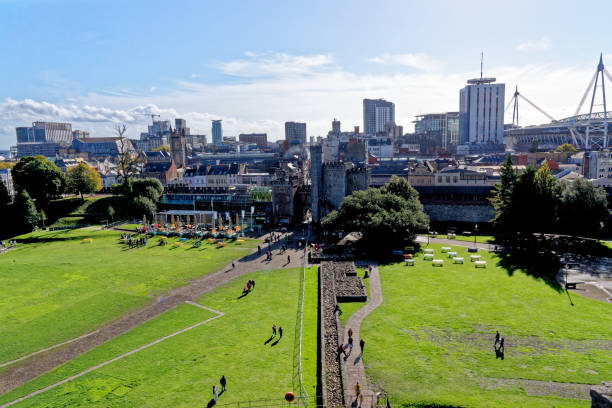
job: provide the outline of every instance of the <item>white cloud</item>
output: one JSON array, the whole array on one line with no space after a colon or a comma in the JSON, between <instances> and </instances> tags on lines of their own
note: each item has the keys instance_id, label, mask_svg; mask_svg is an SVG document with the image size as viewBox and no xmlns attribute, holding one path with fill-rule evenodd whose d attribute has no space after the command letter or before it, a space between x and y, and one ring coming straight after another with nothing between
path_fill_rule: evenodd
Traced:
<instances>
[{"instance_id":1,"label":"white cloud","mask_svg":"<svg viewBox=\"0 0 612 408\"><path fill-rule=\"evenodd\" d=\"M253 76L229 83L209 84L189 80L177 82L172 92L167 87L152 94L147 92L141 95L123 91L92 93L73 100L68 104L58 104L29 100L18 101L10 99L0 103L0 148L6 148L15 143L14 126L24 126L35 120L73 121L74 127L91 131L94 136L112 135L114 123L127 123L129 137L137 137L152 120L147 114L159 114L164 121L180 117L187 120L192 132L210 135L211 119L223 119L224 135L236 135L243 132L267 132L270 140L284 138L284 122L290 120L306 121L309 136L325 135L331 127L331 121L335 116L342 121L342 127L347 130L356 125L362 126L362 98L384 98L396 103L396 122L404 127L406 132L413 131L412 121L415 115L431 112L458 111L459 91L475 73L464 72L428 71L358 74L339 67L327 69L329 64L320 62L308 70L294 71L289 75L282 71L265 71L266 75ZM506 105L510 99L516 83L519 91L556 119L572 115L595 69L596 61L588 61L585 66L561 67L554 65L525 65L489 67L488 72L506 85ZM549 122L544 116L526 103L519 101L521 124L539 124ZM311 57L288 56L287 60L294 61ZM505 119L510 122L512 113L510 109ZM261 61L254 53L250 59Z\"/></svg>"},{"instance_id":2,"label":"white cloud","mask_svg":"<svg viewBox=\"0 0 612 408\"><path fill-rule=\"evenodd\" d=\"M546 36L538 40L534 41L530 41L524 42L516 46L516 50L523 52L528 52L544 50L549 48L550 44L550 38Z\"/></svg>"},{"instance_id":3,"label":"white cloud","mask_svg":"<svg viewBox=\"0 0 612 408\"><path fill-rule=\"evenodd\" d=\"M443 64L439 61L425 54L419 53L395 54L385 53L376 57L368 59L369 62L387 65L399 65L413 68L424 71L430 71L440 69Z\"/></svg>"},{"instance_id":4,"label":"white cloud","mask_svg":"<svg viewBox=\"0 0 612 408\"><path fill-rule=\"evenodd\" d=\"M222 63L218 65L219 69L224 73L228 75L246 78L250 78L276 76L291 76L312 74L323 69L329 69L333 61L331 54L319 54L299 56L282 53L261 53L245 52L246 59L235 60Z\"/></svg>"}]
</instances>

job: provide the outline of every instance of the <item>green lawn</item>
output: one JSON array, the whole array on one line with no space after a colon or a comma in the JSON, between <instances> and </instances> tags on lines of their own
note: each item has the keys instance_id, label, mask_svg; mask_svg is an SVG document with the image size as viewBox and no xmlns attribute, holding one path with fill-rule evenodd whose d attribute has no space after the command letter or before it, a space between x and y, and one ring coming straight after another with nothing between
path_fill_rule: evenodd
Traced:
<instances>
[{"instance_id":1,"label":"green lawn","mask_svg":"<svg viewBox=\"0 0 612 408\"><path fill-rule=\"evenodd\" d=\"M476 407L505 406L537 407L548 406L588 407L589 401L556 397L544 389L543 396L529 396L519 383L518 379L559 382L597 384L612 378L612 361L609 356L612 345L612 305L591 300L571 293L572 306L566 292L554 290L543 281L518 271L511 274L497 266L498 256L480 251L480 255L489 262L487 269L475 269L465 248L453 248L468 261L463 265L453 265L444 254L439 253L440 245L433 244L429 246L436 249L436 258L446 259L442 268L434 268L419 255L416 259L417 266L412 267L396 264L380 267L384 303L365 319L360 333L367 342L364 358L367 372L377 384L399 402L407 404L433 404ZM506 340L506 359L496 359L492 345L496 329Z\"/></svg>"},{"instance_id":2,"label":"green lawn","mask_svg":"<svg viewBox=\"0 0 612 408\"><path fill-rule=\"evenodd\" d=\"M166 247L157 246L159 238L150 239L148 248L129 249L119 241L120 232L88 229L62 231L41 231L18 237L19 247L0 256L0 362L10 361L30 353L79 336L130 311L145 305L153 300L152 296L185 284L190 280L215 271L232 260L248 254L257 242L251 240L241 243L234 242L221 249L207 243L198 248L192 248L190 242L176 248L172 243L177 239L169 239ZM83 238L92 238L94 242L84 243Z\"/></svg>"},{"instance_id":3,"label":"green lawn","mask_svg":"<svg viewBox=\"0 0 612 408\"><path fill-rule=\"evenodd\" d=\"M340 315L340 319L342 326L346 326L346 322L347 322L350 316L366 304L366 302L347 302L345 303L340 303L339 305L343 313ZM362 281L364 284L366 290L366 294L369 298L369 285L370 287L369 279L363 279L366 269L367 268L357 268L357 272L358 276L362 277Z\"/></svg>"},{"instance_id":4,"label":"green lawn","mask_svg":"<svg viewBox=\"0 0 612 408\"><path fill-rule=\"evenodd\" d=\"M493 236L485 235L477 235L476 238L476 242L481 243L489 243L494 244L495 240ZM457 234L455 240L459 241L463 241L474 242L474 236L472 235L461 235ZM445 234L439 234L434 237L437 238L447 239L448 236Z\"/></svg>"},{"instance_id":5,"label":"green lawn","mask_svg":"<svg viewBox=\"0 0 612 408\"><path fill-rule=\"evenodd\" d=\"M224 374L228 381L228 391L220 396L219 404L252 399L282 398L285 392L292 390L294 335L300 268L257 272L241 277L199 299L199 303L223 312L224 316L94 371L72 381L22 402L16 407L75 407L79 406L102 407L114 406L181 407L205 406L212 396L212 387ZM185 304L164 314L40 377L0 398L0 405L80 372L87 368L183 328L211 317L213 313ZM311 268L307 270L304 318L305 335L303 340L304 380L309 393L316 388L317 268ZM278 337L264 345L270 335L273 322L285 329L283 338L277 343ZM256 280L256 289L246 297L238 298L247 279Z\"/></svg>"}]
</instances>

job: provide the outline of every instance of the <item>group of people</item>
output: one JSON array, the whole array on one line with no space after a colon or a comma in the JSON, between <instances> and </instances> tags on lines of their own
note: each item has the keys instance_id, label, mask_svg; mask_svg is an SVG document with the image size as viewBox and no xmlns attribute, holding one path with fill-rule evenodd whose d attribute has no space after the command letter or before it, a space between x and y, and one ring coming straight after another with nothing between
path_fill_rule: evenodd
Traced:
<instances>
[{"instance_id":1,"label":"group of people","mask_svg":"<svg viewBox=\"0 0 612 408\"><path fill-rule=\"evenodd\" d=\"M496 359L499 358L504 359L505 346L504 345L504 338L499 336L500 335L499 331L496 331L494 346L495 351L496 355Z\"/></svg>"},{"instance_id":2,"label":"group of people","mask_svg":"<svg viewBox=\"0 0 612 408\"><path fill-rule=\"evenodd\" d=\"M127 237L122 239L126 239L128 243L129 248L133 248L141 246L146 246L147 244L147 238L146 236L135 238L134 238L130 235L125 234Z\"/></svg>"},{"instance_id":3,"label":"group of people","mask_svg":"<svg viewBox=\"0 0 612 408\"><path fill-rule=\"evenodd\" d=\"M5 241L0 241L0 248L3 249L13 248L16 247L17 243L15 240L9 240L7 244Z\"/></svg>"},{"instance_id":4,"label":"group of people","mask_svg":"<svg viewBox=\"0 0 612 408\"><path fill-rule=\"evenodd\" d=\"M282 338L283 334L283 330L282 326L278 326L278 329L276 325L277 324L273 324L272 329L272 336L273 338L276 337L278 331L279 339L279 340Z\"/></svg>"},{"instance_id":5,"label":"group of people","mask_svg":"<svg viewBox=\"0 0 612 408\"><path fill-rule=\"evenodd\" d=\"M255 281L252 279L250 279L247 283L243 289L243 295L245 295L249 293L250 291L254 289L255 285Z\"/></svg>"},{"instance_id":6,"label":"group of people","mask_svg":"<svg viewBox=\"0 0 612 408\"><path fill-rule=\"evenodd\" d=\"M352 328L348 328L348 342L346 346L342 343L339 345L338 352L339 354L342 353L346 359L348 357L347 350L347 348L350 349L349 354L352 353L354 340L353 339L353 333ZM361 353L363 353L365 342L362 338L359 342Z\"/></svg>"},{"instance_id":7,"label":"group of people","mask_svg":"<svg viewBox=\"0 0 612 408\"><path fill-rule=\"evenodd\" d=\"M214 385L213 388L213 398L215 403L216 403L219 397L219 389L217 385ZM226 389L226 383L227 383L226 379L224 375L223 374L220 380L221 389L221 393L225 391Z\"/></svg>"}]
</instances>

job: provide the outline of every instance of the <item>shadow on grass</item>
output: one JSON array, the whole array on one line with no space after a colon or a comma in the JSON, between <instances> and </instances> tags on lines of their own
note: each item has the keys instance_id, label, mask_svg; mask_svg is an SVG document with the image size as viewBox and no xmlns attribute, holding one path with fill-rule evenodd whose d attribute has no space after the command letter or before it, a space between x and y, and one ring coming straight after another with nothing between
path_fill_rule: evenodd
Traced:
<instances>
[{"instance_id":1,"label":"shadow on grass","mask_svg":"<svg viewBox=\"0 0 612 408\"><path fill-rule=\"evenodd\" d=\"M509 276L513 275L515 271L519 270L535 278L543 281L558 292L563 291L563 286L557 281L556 277L560 267L560 263L558 257L552 253L547 251L515 251L499 254L498 266L506 270Z\"/></svg>"},{"instance_id":2,"label":"shadow on grass","mask_svg":"<svg viewBox=\"0 0 612 408\"><path fill-rule=\"evenodd\" d=\"M272 335L271 337L264 342L264 345L266 345L271 342L274 338L276 336Z\"/></svg>"}]
</instances>

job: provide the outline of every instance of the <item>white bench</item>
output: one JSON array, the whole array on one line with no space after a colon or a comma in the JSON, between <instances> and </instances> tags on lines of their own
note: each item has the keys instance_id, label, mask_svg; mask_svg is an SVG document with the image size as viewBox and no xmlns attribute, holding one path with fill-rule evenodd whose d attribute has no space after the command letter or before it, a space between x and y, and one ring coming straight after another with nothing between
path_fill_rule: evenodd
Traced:
<instances>
[{"instance_id":1,"label":"white bench","mask_svg":"<svg viewBox=\"0 0 612 408\"><path fill-rule=\"evenodd\" d=\"M453 260L455 264L463 264L464 262L464 258L462 257L454 257Z\"/></svg>"},{"instance_id":2,"label":"white bench","mask_svg":"<svg viewBox=\"0 0 612 408\"><path fill-rule=\"evenodd\" d=\"M406 259L405 262L406 266L414 266L415 264L415 260L413 259Z\"/></svg>"},{"instance_id":3,"label":"white bench","mask_svg":"<svg viewBox=\"0 0 612 408\"><path fill-rule=\"evenodd\" d=\"M424 260L433 260L434 254L428 253L424 254Z\"/></svg>"},{"instance_id":4,"label":"white bench","mask_svg":"<svg viewBox=\"0 0 612 408\"><path fill-rule=\"evenodd\" d=\"M443 266L443 260L441 259L436 259L432 260L432 266L441 266L439 267Z\"/></svg>"},{"instance_id":5,"label":"white bench","mask_svg":"<svg viewBox=\"0 0 612 408\"><path fill-rule=\"evenodd\" d=\"M442 247L441 250L442 254L443 253L451 251L451 248L450 247Z\"/></svg>"},{"instance_id":6,"label":"white bench","mask_svg":"<svg viewBox=\"0 0 612 408\"><path fill-rule=\"evenodd\" d=\"M486 268L487 264L487 262L485 261L477 261L476 260L475 265L476 268L481 267Z\"/></svg>"},{"instance_id":7,"label":"white bench","mask_svg":"<svg viewBox=\"0 0 612 408\"><path fill-rule=\"evenodd\" d=\"M472 262L479 261L481 257L480 255L471 255L470 257L470 261Z\"/></svg>"},{"instance_id":8,"label":"white bench","mask_svg":"<svg viewBox=\"0 0 612 408\"><path fill-rule=\"evenodd\" d=\"M457 256L457 252L452 251L447 253L449 258L453 258Z\"/></svg>"},{"instance_id":9,"label":"white bench","mask_svg":"<svg viewBox=\"0 0 612 408\"><path fill-rule=\"evenodd\" d=\"M434 253L434 249L424 249L424 254L432 254Z\"/></svg>"}]
</instances>

